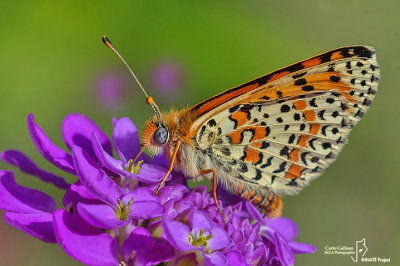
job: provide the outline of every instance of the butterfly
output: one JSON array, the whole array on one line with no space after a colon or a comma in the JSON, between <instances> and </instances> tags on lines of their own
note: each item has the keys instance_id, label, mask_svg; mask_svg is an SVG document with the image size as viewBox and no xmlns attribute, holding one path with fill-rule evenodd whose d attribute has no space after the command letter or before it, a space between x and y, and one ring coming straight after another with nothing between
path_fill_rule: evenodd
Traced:
<instances>
[{"instance_id":1,"label":"butterfly","mask_svg":"<svg viewBox=\"0 0 400 266\"><path fill-rule=\"evenodd\" d=\"M213 179L213 191L215 204L222 215L216 196L216 187L218 183L264 210L269 217L280 216L283 205L281 198L286 195L295 195L316 178L334 161L345 144L351 129L364 115L374 98L377 90L380 73L374 48L367 46L350 46L333 50L293 64L223 92L187 109L181 110L171 110L167 113L160 112L152 97L147 95L147 103L151 105L157 114L146 122L142 137L143 145L142 151L148 149L155 154L163 153L170 161L169 169L156 192L160 189L170 172L175 169L196 180L205 175Z\"/></svg>"}]
</instances>

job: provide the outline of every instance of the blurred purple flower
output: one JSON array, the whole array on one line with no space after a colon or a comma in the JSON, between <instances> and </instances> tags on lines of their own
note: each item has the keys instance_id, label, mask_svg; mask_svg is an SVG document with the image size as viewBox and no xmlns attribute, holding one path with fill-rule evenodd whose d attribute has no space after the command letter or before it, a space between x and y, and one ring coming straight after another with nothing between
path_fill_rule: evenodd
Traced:
<instances>
[{"instance_id":1,"label":"blurred purple flower","mask_svg":"<svg viewBox=\"0 0 400 266\"><path fill-rule=\"evenodd\" d=\"M311 253L316 249L310 245L293 241L297 234L297 227L293 221L283 217L272 220L263 217L254 206L246 202L247 212L243 208L243 201L226 191L220 190L225 195L223 211L226 218L225 224L213 201L212 194L207 192L207 187L188 188L184 177L175 171L156 196L152 195L166 170L166 158L158 157L153 159L145 155L139 157L140 162L131 161L139 151L140 145L136 127L129 118L113 119L113 144L119 159L113 158L110 139L88 118L79 114L71 114L66 117L62 126L62 136L71 154L54 145L35 122L32 113L28 117L28 127L32 138L40 153L52 164L68 173L75 175L78 179L72 184L67 183L64 178L41 169L19 151L11 150L2 152L1 158L6 162L18 167L22 171L64 190L63 207L57 208L55 201L43 192L18 185L10 171L0 171L0 209L5 210L4 219L11 225L37 238L50 243L58 243L72 258L89 265L154 265L164 262L169 262L175 265L188 263L212 265L294 265L294 254Z\"/></svg>"},{"instance_id":2,"label":"blurred purple flower","mask_svg":"<svg viewBox=\"0 0 400 266\"><path fill-rule=\"evenodd\" d=\"M183 70L177 62L173 61L162 61L157 64L154 69L152 75L152 82L155 90L164 96L170 97L177 94L179 90L182 85L183 79Z\"/></svg>"},{"instance_id":3,"label":"blurred purple flower","mask_svg":"<svg viewBox=\"0 0 400 266\"><path fill-rule=\"evenodd\" d=\"M97 77L94 83L94 93L95 97L98 101L100 106L109 110L110 111L115 111L120 109L124 104L124 100L129 92L128 87L128 83L126 75L123 74L116 71L109 71L101 74Z\"/></svg>"}]
</instances>

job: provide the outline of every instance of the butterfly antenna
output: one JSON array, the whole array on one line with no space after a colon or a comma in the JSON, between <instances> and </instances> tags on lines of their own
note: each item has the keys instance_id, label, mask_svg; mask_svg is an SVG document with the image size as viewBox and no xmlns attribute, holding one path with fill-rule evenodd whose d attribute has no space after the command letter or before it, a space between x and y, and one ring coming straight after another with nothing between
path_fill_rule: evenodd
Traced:
<instances>
[{"instance_id":1,"label":"butterfly antenna","mask_svg":"<svg viewBox=\"0 0 400 266\"><path fill-rule=\"evenodd\" d=\"M151 105L157 117L159 122L161 121L161 115L159 109L154 100L151 96L149 96L134 73L130 67L123 58L114 47L108 37L104 36L102 38L103 43L112 50L123 63L126 67L130 73L136 81L144 94L145 95L147 104Z\"/></svg>"}]
</instances>

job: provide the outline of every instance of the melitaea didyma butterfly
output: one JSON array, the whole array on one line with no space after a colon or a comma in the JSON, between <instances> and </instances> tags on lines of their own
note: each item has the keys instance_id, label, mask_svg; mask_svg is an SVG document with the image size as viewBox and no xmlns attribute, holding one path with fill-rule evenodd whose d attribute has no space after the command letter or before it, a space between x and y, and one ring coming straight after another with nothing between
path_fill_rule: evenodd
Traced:
<instances>
[{"instance_id":1,"label":"melitaea didyma butterfly","mask_svg":"<svg viewBox=\"0 0 400 266\"><path fill-rule=\"evenodd\" d=\"M213 178L214 199L219 210L215 189L217 181L230 190L265 210L269 216L279 216L282 208L282 196L295 194L317 177L333 162L344 145L351 129L363 116L373 100L377 90L380 73L374 49L369 46L350 46L333 50L283 68L221 93L190 108L179 111L172 110L165 114L161 113L151 97L146 94L148 104L152 106L156 113L155 117L147 121L143 135L143 151L146 147L155 154L163 152L170 160L169 169L156 192L160 189L168 174L174 169L180 170L186 175L195 179L207 175ZM117 53L107 38L103 37L104 43Z\"/></svg>"}]
</instances>

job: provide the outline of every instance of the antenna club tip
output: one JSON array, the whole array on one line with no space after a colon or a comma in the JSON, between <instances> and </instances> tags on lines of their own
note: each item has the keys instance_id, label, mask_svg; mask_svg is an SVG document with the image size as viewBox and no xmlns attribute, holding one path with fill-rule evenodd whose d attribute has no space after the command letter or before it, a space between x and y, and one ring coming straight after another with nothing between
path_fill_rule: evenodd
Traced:
<instances>
[{"instance_id":1,"label":"antenna club tip","mask_svg":"<svg viewBox=\"0 0 400 266\"><path fill-rule=\"evenodd\" d=\"M150 96L148 96L146 100L147 104L151 104L150 105L154 103L154 99Z\"/></svg>"},{"instance_id":2,"label":"antenna club tip","mask_svg":"<svg viewBox=\"0 0 400 266\"><path fill-rule=\"evenodd\" d=\"M111 42L108 38L107 36L103 36L102 39L103 43L107 46L111 48L112 47L112 43Z\"/></svg>"}]
</instances>

